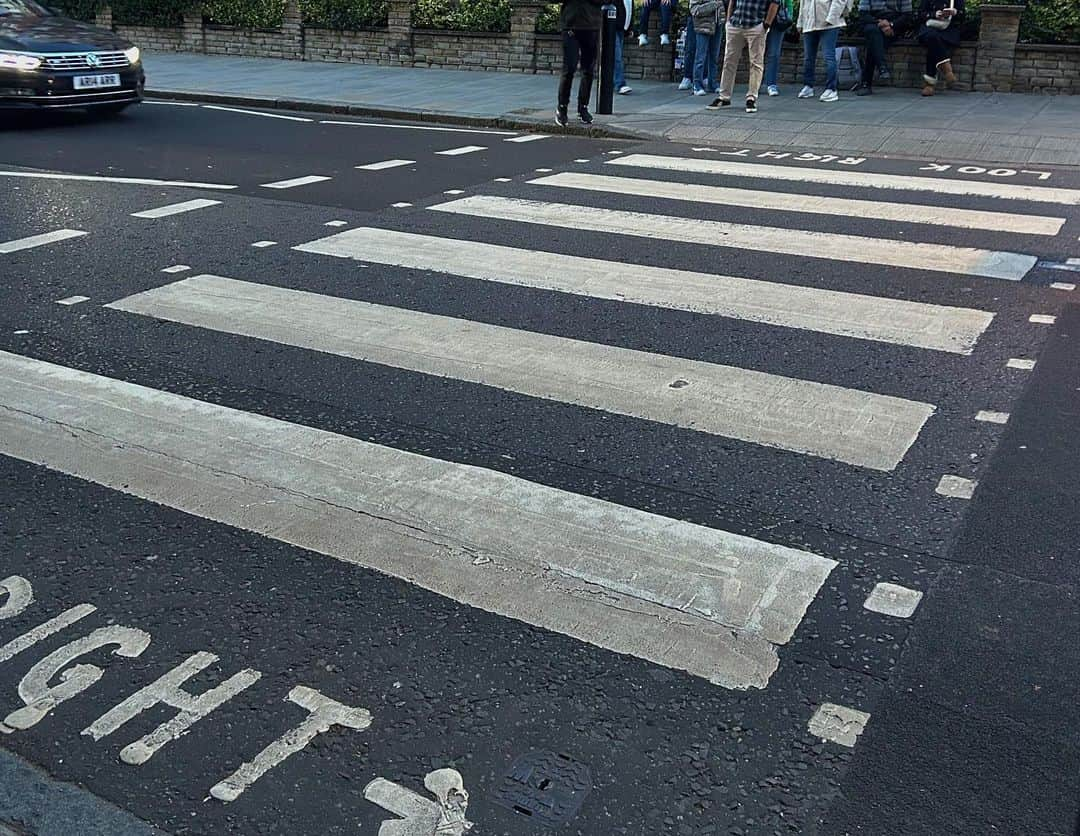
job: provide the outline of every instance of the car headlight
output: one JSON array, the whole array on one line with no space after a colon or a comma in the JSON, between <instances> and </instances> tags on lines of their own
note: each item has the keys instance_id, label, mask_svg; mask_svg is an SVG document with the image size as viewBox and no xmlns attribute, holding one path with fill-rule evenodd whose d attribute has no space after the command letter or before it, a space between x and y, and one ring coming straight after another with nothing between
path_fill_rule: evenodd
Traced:
<instances>
[{"instance_id":1,"label":"car headlight","mask_svg":"<svg viewBox=\"0 0 1080 836\"><path fill-rule=\"evenodd\" d=\"M140 61L141 53L139 47L132 47L123 51L130 65L135 65Z\"/></svg>"},{"instance_id":2,"label":"car headlight","mask_svg":"<svg viewBox=\"0 0 1080 836\"><path fill-rule=\"evenodd\" d=\"M19 70L30 71L38 69L43 63L41 58L33 55L18 53L12 53L0 52L0 68L14 69Z\"/></svg>"}]
</instances>

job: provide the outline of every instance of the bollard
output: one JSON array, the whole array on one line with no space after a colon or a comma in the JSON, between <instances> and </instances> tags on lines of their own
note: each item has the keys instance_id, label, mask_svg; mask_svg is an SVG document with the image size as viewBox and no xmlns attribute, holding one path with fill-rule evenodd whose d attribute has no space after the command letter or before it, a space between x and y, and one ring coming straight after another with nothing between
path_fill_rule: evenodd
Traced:
<instances>
[{"instance_id":1,"label":"bollard","mask_svg":"<svg viewBox=\"0 0 1080 836\"><path fill-rule=\"evenodd\" d=\"M613 113L614 86L615 40L618 28L617 9L615 5L603 5L602 10L602 25L600 59L599 88L597 112L602 115L609 115Z\"/></svg>"}]
</instances>

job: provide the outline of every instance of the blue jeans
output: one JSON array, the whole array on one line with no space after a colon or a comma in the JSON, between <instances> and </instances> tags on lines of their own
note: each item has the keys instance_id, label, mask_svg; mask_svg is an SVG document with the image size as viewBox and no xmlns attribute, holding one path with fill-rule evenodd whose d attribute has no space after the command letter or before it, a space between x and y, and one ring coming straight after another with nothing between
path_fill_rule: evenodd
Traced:
<instances>
[{"instance_id":1,"label":"blue jeans","mask_svg":"<svg viewBox=\"0 0 1080 836\"><path fill-rule=\"evenodd\" d=\"M765 82L766 86L772 86L777 85L779 73L780 63L785 31L778 31L770 29L766 37Z\"/></svg>"},{"instance_id":2,"label":"blue jeans","mask_svg":"<svg viewBox=\"0 0 1080 836\"><path fill-rule=\"evenodd\" d=\"M837 90L838 84L836 48L841 27L803 33L804 61L803 81L805 86L815 86L815 71L817 55L819 48L823 51L827 75L825 87L829 90Z\"/></svg>"},{"instance_id":3,"label":"blue jeans","mask_svg":"<svg viewBox=\"0 0 1080 836\"><path fill-rule=\"evenodd\" d=\"M640 30L642 34L648 34L649 28L649 20L652 9L659 6L661 18L660 34L669 34L673 15L676 8L676 0L671 0L671 2L665 5L659 0L645 0L641 13L640 20Z\"/></svg>"},{"instance_id":4,"label":"blue jeans","mask_svg":"<svg viewBox=\"0 0 1080 836\"><path fill-rule=\"evenodd\" d=\"M686 21L686 36L684 50L684 56L683 77L686 79L693 79L695 61L696 59L696 36L694 28L692 16L688 15Z\"/></svg>"},{"instance_id":5,"label":"blue jeans","mask_svg":"<svg viewBox=\"0 0 1080 836\"><path fill-rule=\"evenodd\" d=\"M717 87L717 81L716 76L720 49L723 38L723 33L718 24L716 33L709 35L696 32L695 59L693 74L693 80L695 88L703 88L712 93Z\"/></svg>"},{"instance_id":6,"label":"blue jeans","mask_svg":"<svg viewBox=\"0 0 1080 836\"><path fill-rule=\"evenodd\" d=\"M614 87L617 92L621 87L625 85L625 77L623 59L623 48L625 32L621 30L616 32L614 44Z\"/></svg>"}]
</instances>

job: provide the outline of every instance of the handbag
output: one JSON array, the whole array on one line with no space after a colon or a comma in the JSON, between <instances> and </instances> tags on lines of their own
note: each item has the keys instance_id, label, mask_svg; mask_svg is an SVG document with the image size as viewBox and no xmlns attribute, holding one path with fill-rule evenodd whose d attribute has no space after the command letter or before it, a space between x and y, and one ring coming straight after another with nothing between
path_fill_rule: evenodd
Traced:
<instances>
[{"instance_id":1,"label":"handbag","mask_svg":"<svg viewBox=\"0 0 1080 836\"><path fill-rule=\"evenodd\" d=\"M772 31L782 32L786 31L792 24L792 20L789 14L785 2L780 2L777 13L773 21L772 26Z\"/></svg>"}]
</instances>

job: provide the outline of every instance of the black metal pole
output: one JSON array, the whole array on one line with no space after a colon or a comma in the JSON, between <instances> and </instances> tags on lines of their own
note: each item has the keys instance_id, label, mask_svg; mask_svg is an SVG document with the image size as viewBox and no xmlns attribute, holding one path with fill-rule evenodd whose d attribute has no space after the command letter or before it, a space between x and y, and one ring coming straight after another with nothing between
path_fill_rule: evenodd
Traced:
<instances>
[{"instance_id":1,"label":"black metal pole","mask_svg":"<svg viewBox=\"0 0 1080 836\"><path fill-rule=\"evenodd\" d=\"M618 31L617 8L613 5L603 5L602 10L602 28L599 81L599 92L597 106L597 113L604 115L613 114L614 86L615 40Z\"/></svg>"}]
</instances>

